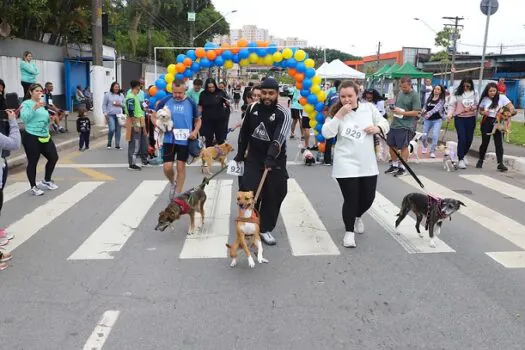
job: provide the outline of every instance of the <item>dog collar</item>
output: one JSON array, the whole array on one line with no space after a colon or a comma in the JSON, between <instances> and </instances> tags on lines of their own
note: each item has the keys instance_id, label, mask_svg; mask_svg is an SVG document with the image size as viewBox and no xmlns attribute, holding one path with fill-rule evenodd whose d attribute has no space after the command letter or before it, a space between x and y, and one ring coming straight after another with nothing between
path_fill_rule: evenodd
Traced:
<instances>
[{"instance_id":1,"label":"dog collar","mask_svg":"<svg viewBox=\"0 0 525 350\"><path fill-rule=\"evenodd\" d=\"M437 206L439 210L439 215L441 219L445 219L447 216L446 214L442 212L441 207L441 203L442 199L437 196L436 196L429 194L428 195L428 204L427 221L427 223L430 217L431 208L432 208L434 204L437 205Z\"/></svg>"},{"instance_id":2,"label":"dog collar","mask_svg":"<svg viewBox=\"0 0 525 350\"><path fill-rule=\"evenodd\" d=\"M189 204L185 201L179 198L176 198L172 201L176 204L181 208L181 215L187 214L188 213L190 209Z\"/></svg>"}]
</instances>

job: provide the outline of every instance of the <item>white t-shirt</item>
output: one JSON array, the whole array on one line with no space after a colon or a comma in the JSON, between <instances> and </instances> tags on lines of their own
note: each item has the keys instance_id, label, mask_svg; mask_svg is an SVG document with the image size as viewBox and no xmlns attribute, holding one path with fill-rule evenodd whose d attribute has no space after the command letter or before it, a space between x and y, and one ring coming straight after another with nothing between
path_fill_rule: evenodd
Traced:
<instances>
[{"instance_id":1,"label":"white t-shirt","mask_svg":"<svg viewBox=\"0 0 525 350\"><path fill-rule=\"evenodd\" d=\"M480 108L484 108L485 109L489 112L488 117L495 118L500 109L505 106L511 102L505 95L501 94L499 96L498 106L495 108L489 108L489 107L492 103L491 99L487 97L486 97L482 100L480 104Z\"/></svg>"},{"instance_id":2,"label":"white t-shirt","mask_svg":"<svg viewBox=\"0 0 525 350\"><path fill-rule=\"evenodd\" d=\"M380 113L376 107L371 103L361 102L357 110L349 113L342 120L336 117L327 120L324 124L322 129L322 133L325 138L332 138L337 136L337 140L334 153L332 177L337 178L347 178L362 177L378 175L379 171L374 146L374 139L372 134L366 134L363 130L369 126L375 125L380 127L386 136L389 130L389 123Z\"/></svg>"}]
</instances>

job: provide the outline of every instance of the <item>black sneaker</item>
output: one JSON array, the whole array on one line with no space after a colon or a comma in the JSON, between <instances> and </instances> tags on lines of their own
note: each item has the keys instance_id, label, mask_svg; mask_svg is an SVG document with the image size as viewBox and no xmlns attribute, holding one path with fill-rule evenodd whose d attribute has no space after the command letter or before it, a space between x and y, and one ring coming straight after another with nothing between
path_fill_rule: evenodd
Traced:
<instances>
[{"instance_id":1,"label":"black sneaker","mask_svg":"<svg viewBox=\"0 0 525 350\"><path fill-rule=\"evenodd\" d=\"M130 170L134 170L138 171L136 170L140 171L141 169L140 167L134 164L130 165L129 165L128 169Z\"/></svg>"},{"instance_id":2,"label":"black sneaker","mask_svg":"<svg viewBox=\"0 0 525 350\"><path fill-rule=\"evenodd\" d=\"M499 163L501 164L498 164L497 168L500 172L504 172L508 171L508 169L503 163Z\"/></svg>"},{"instance_id":3,"label":"black sneaker","mask_svg":"<svg viewBox=\"0 0 525 350\"><path fill-rule=\"evenodd\" d=\"M405 176L407 173L408 172L404 169L400 168L397 170L398 171L394 173L394 177L396 177Z\"/></svg>"},{"instance_id":4,"label":"black sneaker","mask_svg":"<svg viewBox=\"0 0 525 350\"><path fill-rule=\"evenodd\" d=\"M396 173L399 169L399 168L392 165L383 173L387 174L391 174Z\"/></svg>"},{"instance_id":5,"label":"black sneaker","mask_svg":"<svg viewBox=\"0 0 525 350\"><path fill-rule=\"evenodd\" d=\"M476 168L481 169L483 165L483 160L478 160L477 165L476 163Z\"/></svg>"}]
</instances>

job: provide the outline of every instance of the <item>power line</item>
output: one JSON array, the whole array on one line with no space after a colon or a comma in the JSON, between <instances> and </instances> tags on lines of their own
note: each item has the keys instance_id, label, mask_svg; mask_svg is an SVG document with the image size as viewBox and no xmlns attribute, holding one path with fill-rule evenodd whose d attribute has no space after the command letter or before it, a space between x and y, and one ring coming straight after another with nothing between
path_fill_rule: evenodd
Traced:
<instances>
[{"instance_id":1,"label":"power line","mask_svg":"<svg viewBox=\"0 0 525 350\"><path fill-rule=\"evenodd\" d=\"M459 34L458 29L459 27L463 28L463 25L459 25L459 21L465 20L463 19L465 18L456 16L454 17L443 17L443 19L453 20L454 24L453 25L449 24L445 24L445 27L453 27L452 39L453 43L453 47L452 60L451 69L450 80L452 84L454 80L455 66L457 47L457 41L459 38Z\"/></svg>"}]
</instances>

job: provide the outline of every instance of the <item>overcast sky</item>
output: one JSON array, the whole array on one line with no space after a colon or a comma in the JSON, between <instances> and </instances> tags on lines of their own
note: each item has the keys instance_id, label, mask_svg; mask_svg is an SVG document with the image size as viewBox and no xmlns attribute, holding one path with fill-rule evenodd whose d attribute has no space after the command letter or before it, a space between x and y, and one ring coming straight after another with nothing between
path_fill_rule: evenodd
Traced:
<instances>
[{"instance_id":1,"label":"overcast sky","mask_svg":"<svg viewBox=\"0 0 525 350\"><path fill-rule=\"evenodd\" d=\"M414 16L420 18L437 31L441 30L444 23L452 23L442 19L443 16L452 17L457 15L466 18L461 22L464 26L460 42L467 45L458 44L458 51L468 51L472 54L481 54L484 37L486 17L480 10L480 0L369 0L363 1L345 0L211 0L219 12L226 13L234 9L239 12L226 16L232 28L239 28L246 24L253 24L269 30L271 35L282 37L298 37L308 40L308 45L334 48L360 56L375 54L379 40L382 44L381 52L395 51L405 46L434 48L434 33L423 22L414 20ZM525 0L499 0L499 10L490 20L488 44L497 48L488 47L487 52L499 52L499 45L503 43L503 54L525 53Z\"/></svg>"}]
</instances>

